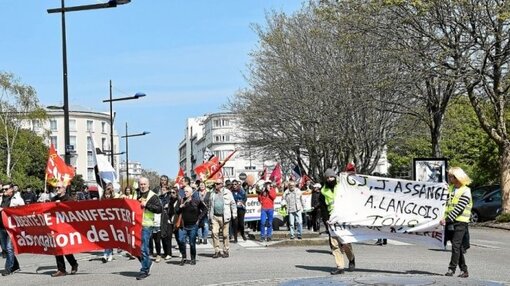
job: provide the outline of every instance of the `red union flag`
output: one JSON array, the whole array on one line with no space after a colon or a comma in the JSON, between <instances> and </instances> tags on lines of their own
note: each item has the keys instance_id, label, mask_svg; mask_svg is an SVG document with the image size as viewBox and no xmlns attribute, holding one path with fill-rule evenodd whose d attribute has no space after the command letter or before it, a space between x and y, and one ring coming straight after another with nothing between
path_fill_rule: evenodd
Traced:
<instances>
[{"instance_id":1,"label":"red union flag","mask_svg":"<svg viewBox=\"0 0 510 286\"><path fill-rule=\"evenodd\" d=\"M54 255L63 255L98 250L116 248L122 249L136 256L140 255L142 210L139 202L135 200L123 199L113 199L109 200L93 201L54 202L48 203L32 204L20 207L4 208L2 214L3 223L10 236L14 249L16 253L30 253Z\"/></svg>"},{"instance_id":2,"label":"red union flag","mask_svg":"<svg viewBox=\"0 0 510 286\"><path fill-rule=\"evenodd\" d=\"M196 175L203 181L209 180L222 179L223 177L221 170L221 166L219 163L219 159L216 155L210 160L206 162L205 162L198 166L194 169Z\"/></svg>"},{"instance_id":3,"label":"red union flag","mask_svg":"<svg viewBox=\"0 0 510 286\"><path fill-rule=\"evenodd\" d=\"M279 163L277 163L270 176L270 180L274 182L278 185L280 185L282 182L282 172L281 167Z\"/></svg>"},{"instance_id":4,"label":"red union flag","mask_svg":"<svg viewBox=\"0 0 510 286\"><path fill-rule=\"evenodd\" d=\"M183 170L182 167L180 167L177 175L175 179L175 184L179 184L177 185L182 186L184 179L185 175Z\"/></svg>"},{"instance_id":5,"label":"red union flag","mask_svg":"<svg viewBox=\"0 0 510 286\"><path fill-rule=\"evenodd\" d=\"M70 166L66 165L64 161L57 153L52 143L49 149L49 156L47 161L46 172L45 171L46 180L50 185L55 186L59 181L64 183L67 186L75 175L74 168Z\"/></svg>"}]
</instances>

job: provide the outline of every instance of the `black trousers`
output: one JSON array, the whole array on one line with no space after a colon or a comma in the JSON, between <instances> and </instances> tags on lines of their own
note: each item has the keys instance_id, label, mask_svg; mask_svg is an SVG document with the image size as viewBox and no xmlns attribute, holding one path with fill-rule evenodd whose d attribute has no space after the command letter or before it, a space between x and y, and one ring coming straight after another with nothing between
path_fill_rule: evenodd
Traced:
<instances>
[{"instance_id":1,"label":"black trousers","mask_svg":"<svg viewBox=\"0 0 510 286\"><path fill-rule=\"evenodd\" d=\"M172 256L172 248L173 228L173 224L169 224L164 232L162 229L161 234L161 240L163 247L163 251L165 256L169 255Z\"/></svg>"},{"instance_id":2,"label":"black trousers","mask_svg":"<svg viewBox=\"0 0 510 286\"><path fill-rule=\"evenodd\" d=\"M55 256L57 265L57 270L61 271L62 272L66 272L66 267L64 259L64 256L60 255L61 256ZM78 264L74 256L75 255L70 254L65 256L66 259L72 267L74 267L78 265Z\"/></svg>"},{"instance_id":3,"label":"black trousers","mask_svg":"<svg viewBox=\"0 0 510 286\"><path fill-rule=\"evenodd\" d=\"M310 221L311 227L312 227L314 232L316 232L320 231L320 209L315 209L310 212L311 218L311 223Z\"/></svg>"},{"instance_id":4,"label":"black trousers","mask_svg":"<svg viewBox=\"0 0 510 286\"><path fill-rule=\"evenodd\" d=\"M154 252L154 246L156 250L156 255L161 255L161 231L157 231L152 233L149 246L149 252L151 256Z\"/></svg>"},{"instance_id":5,"label":"black trousers","mask_svg":"<svg viewBox=\"0 0 510 286\"><path fill-rule=\"evenodd\" d=\"M244 228L245 223L244 220L246 211L247 210L238 208L237 211L237 217L234 221L233 226L233 230L234 238L237 239L237 236L239 232L243 238L245 235L245 226Z\"/></svg>"},{"instance_id":6,"label":"black trousers","mask_svg":"<svg viewBox=\"0 0 510 286\"><path fill-rule=\"evenodd\" d=\"M467 272L467 267L464 255L463 242L464 237L466 232L468 228L468 223L462 222L456 222L452 224L454 228L451 241L452 245L452 251L450 263L448 268L454 272L459 265L460 270Z\"/></svg>"}]
</instances>

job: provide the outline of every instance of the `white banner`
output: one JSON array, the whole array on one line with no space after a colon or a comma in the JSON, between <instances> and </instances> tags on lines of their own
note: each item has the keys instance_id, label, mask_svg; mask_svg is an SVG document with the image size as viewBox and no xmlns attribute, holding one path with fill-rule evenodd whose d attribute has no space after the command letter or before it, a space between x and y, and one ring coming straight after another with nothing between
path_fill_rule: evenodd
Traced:
<instances>
[{"instance_id":1,"label":"white banner","mask_svg":"<svg viewBox=\"0 0 510 286\"><path fill-rule=\"evenodd\" d=\"M433 183L412 181L352 174L341 173L339 177L340 191L335 194L334 209L331 215L330 221L336 222L332 234L338 235L343 243L348 243L380 238L387 238L410 242L418 242L443 247L443 228L439 223L442 218L448 196L447 184L443 183Z\"/></svg>"},{"instance_id":2,"label":"white banner","mask_svg":"<svg viewBox=\"0 0 510 286\"><path fill-rule=\"evenodd\" d=\"M246 210L245 219L246 222L260 220L261 212L261 208L257 195L248 195L246 206ZM304 192L302 193L304 204L304 211L306 212L311 210L311 192ZM284 194L279 193L275 199L274 204L275 218L278 214L277 213L281 207L282 195Z\"/></svg>"}]
</instances>

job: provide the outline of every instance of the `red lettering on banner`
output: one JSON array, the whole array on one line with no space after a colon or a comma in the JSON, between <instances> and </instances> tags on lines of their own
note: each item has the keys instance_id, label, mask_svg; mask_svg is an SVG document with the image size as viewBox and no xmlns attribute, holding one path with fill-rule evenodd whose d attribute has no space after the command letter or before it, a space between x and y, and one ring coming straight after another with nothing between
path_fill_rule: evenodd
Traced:
<instances>
[{"instance_id":1,"label":"red lettering on banner","mask_svg":"<svg viewBox=\"0 0 510 286\"><path fill-rule=\"evenodd\" d=\"M122 249L134 255L140 255L142 210L138 201L125 199L113 199L115 200L95 201L63 202L41 203L3 209L2 218L12 241L16 253L31 253L55 255L62 255L97 250L116 248Z\"/></svg>"}]
</instances>

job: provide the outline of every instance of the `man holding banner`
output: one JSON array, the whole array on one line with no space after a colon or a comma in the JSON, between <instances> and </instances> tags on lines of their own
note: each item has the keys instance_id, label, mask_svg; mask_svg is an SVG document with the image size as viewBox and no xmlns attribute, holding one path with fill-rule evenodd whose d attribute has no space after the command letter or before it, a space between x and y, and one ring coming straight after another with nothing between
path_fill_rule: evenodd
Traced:
<instances>
[{"instance_id":1,"label":"man holding banner","mask_svg":"<svg viewBox=\"0 0 510 286\"><path fill-rule=\"evenodd\" d=\"M11 275L13 273L20 270L19 264L14 252L13 244L5 228L3 221L0 224L0 241L2 250L6 251L5 269L1 276ZM12 184L6 184L2 186L2 190L3 194L0 198L0 219L4 208L19 206L24 205L24 201L22 199L14 197L14 190Z\"/></svg>"},{"instance_id":2,"label":"man holding banner","mask_svg":"<svg viewBox=\"0 0 510 286\"><path fill-rule=\"evenodd\" d=\"M355 266L355 258L353 252L351 243L345 244L341 244L339 236L329 236L329 237L332 250L337 268L329 273L333 275L343 274L345 265L344 262L343 253L346 254L349 261L349 270L354 270ZM340 184L337 183L336 172L330 168L325 171L324 175L325 179L325 184L320 193L324 196L323 203L324 203L323 207L327 208L329 216L333 213L335 204L335 193L340 192ZM328 227L328 230L331 231L331 227Z\"/></svg>"}]
</instances>

